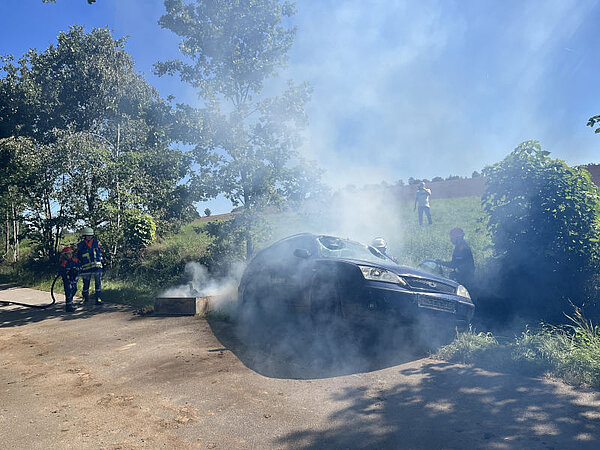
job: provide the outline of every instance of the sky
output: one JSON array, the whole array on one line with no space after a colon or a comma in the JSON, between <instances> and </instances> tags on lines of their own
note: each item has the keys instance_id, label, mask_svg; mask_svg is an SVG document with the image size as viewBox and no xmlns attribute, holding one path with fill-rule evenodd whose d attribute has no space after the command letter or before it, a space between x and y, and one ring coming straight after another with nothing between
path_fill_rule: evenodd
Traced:
<instances>
[{"instance_id":1,"label":"sky","mask_svg":"<svg viewBox=\"0 0 600 450\"><path fill-rule=\"evenodd\" d=\"M308 81L313 87L312 99L307 108L309 120L301 153L325 170L324 181L335 189L352 183L357 186L385 181L391 184L401 179L456 175L467 176L506 157L521 141L536 139L554 157L573 165L600 162L600 137L586 124L589 117L600 113L597 76L600 71L599 1L586 0L506 1L469 0L411 1L381 0L298 0L297 13L289 22L298 29L287 67L270 88L275 92L285 80ZM136 68L163 96L174 95L177 102L195 104L198 100L195 91L175 77L157 77L151 73L153 63L177 57L178 37L156 24L164 9L162 0L99 0L91 6L84 0L60 0L46 5L40 0L0 0L0 54L20 56L33 46L41 51L56 41L57 34L75 23L90 28L108 26L116 37L129 36L126 50L135 58ZM221 198L199 205L200 212L209 207L214 214L230 211L231 205Z\"/></svg>"}]
</instances>

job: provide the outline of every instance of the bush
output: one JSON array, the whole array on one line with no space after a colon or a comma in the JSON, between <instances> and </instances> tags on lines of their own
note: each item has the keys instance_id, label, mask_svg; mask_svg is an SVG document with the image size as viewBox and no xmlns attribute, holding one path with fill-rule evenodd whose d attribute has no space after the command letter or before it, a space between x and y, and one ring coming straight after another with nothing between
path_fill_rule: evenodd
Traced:
<instances>
[{"instance_id":1,"label":"bush","mask_svg":"<svg viewBox=\"0 0 600 450\"><path fill-rule=\"evenodd\" d=\"M558 320L568 305L568 299L575 299L581 303L595 296L591 289L598 272L599 260L598 241L600 237L598 215L600 208L598 187L592 183L589 174L583 169L569 167L563 161L551 159L548 151L543 151L537 141L528 141L521 144L501 162L484 168L484 175L488 177L487 188L482 200L484 208L488 216L488 226L494 246L495 269L490 272L498 275L503 299L519 314L537 319Z\"/></svg>"}]
</instances>

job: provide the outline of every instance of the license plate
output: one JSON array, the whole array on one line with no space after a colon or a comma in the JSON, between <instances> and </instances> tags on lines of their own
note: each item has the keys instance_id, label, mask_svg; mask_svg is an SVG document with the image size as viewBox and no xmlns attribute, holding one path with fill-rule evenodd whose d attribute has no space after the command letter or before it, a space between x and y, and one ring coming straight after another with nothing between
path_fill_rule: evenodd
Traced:
<instances>
[{"instance_id":1,"label":"license plate","mask_svg":"<svg viewBox=\"0 0 600 450\"><path fill-rule=\"evenodd\" d=\"M417 299L418 306L420 307L438 310L456 313L456 304L453 302L448 300L419 295Z\"/></svg>"}]
</instances>

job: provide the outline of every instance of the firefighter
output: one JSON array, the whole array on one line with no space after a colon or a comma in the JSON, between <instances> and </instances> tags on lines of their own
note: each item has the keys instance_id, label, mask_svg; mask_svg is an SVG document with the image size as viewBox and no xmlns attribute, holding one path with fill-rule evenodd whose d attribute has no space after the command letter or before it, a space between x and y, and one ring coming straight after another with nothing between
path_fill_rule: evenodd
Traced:
<instances>
[{"instance_id":1,"label":"firefighter","mask_svg":"<svg viewBox=\"0 0 600 450\"><path fill-rule=\"evenodd\" d=\"M94 231L91 227L86 227L82 230L83 240L77 244L77 255L81 268L80 274L83 281L83 288L82 293L84 302L89 302L89 290L91 279L93 276L95 287L95 301L96 305L101 305L101 282L103 266L102 252L100 243L94 237Z\"/></svg>"},{"instance_id":2,"label":"firefighter","mask_svg":"<svg viewBox=\"0 0 600 450\"><path fill-rule=\"evenodd\" d=\"M59 268L59 274L62 278L63 282L66 300L65 308L66 312L72 312L76 310L73 303L73 298L76 291L78 282L80 265L78 259L73 257L73 249L69 246L63 248L61 255L62 256Z\"/></svg>"},{"instance_id":3,"label":"firefighter","mask_svg":"<svg viewBox=\"0 0 600 450\"><path fill-rule=\"evenodd\" d=\"M377 237L372 241L371 246L376 249L383 255L389 259L396 263L398 263L397 259L393 256L388 254L387 251L387 245L385 240L381 237Z\"/></svg>"},{"instance_id":4,"label":"firefighter","mask_svg":"<svg viewBox=\"0 0 600 450\"><path fill-rule=\"evenodd\" d=\"M451 230L449 234L451 242L455 245L451 261L446 261L436 260L437 263L443 266L449 267L453 269L449 277L469 288L473 282L475 269L473 255L470 247L464 239L465 233L461 228L457 227Z\"/></svg>"}]
</instances>

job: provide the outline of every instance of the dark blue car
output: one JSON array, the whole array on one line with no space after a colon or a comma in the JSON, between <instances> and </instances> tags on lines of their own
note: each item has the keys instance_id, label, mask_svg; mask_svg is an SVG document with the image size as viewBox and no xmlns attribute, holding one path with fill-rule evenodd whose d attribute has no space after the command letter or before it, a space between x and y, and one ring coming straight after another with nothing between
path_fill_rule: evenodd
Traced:
<instances>
[{"instance_id":1,"label":"dark blue car","mask_svg":"<svg viewBox=\"0 0 600 450\"><path fill-rule=\"evenodd\" d=\"M374 248L357 242L332 236L303 233L283 239L260 251L250 262L243 275L238 290L239 298L243 308L256 308L266 316L298 315L303 314L317 321L326 322L332 318L340 318L349 323L378 326L385 324L412 324L416 323L441 324L450 329L467 329L474 312L474 305L466 288L454 281L428 272L397 264Z\"/></svg>"}]
</instances>

